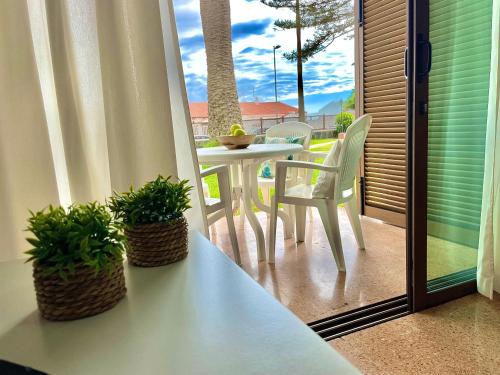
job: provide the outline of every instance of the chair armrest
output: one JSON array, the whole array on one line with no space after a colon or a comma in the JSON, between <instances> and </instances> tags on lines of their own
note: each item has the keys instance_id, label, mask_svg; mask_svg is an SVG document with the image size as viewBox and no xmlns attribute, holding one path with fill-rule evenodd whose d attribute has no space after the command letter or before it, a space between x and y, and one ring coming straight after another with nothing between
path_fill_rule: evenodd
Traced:
<instances>
[{"instance_id":1,"label":"chair armrest","mask_svg":"<svg viewBox=\"0 0 500 375\"><path fill-rule=\"evenodd\" d=\"M332 173L336 173L338 171L338 167L334 166L329 166L318 163L301 161L289 160L281 160L276 162L276 169L296 168L313 169Z\"/></svg>"},{"instance_id":2,"label":"chair armrest","mask_svg":"<svg viewBox=\"0 0 500 375\"><path fill-rule=\"evenodd\" d=\"M201 178L204 178L211 175L216 174L221 174L228 173L228 169L227 165L218 165L216 166L210 167L206 169L200 171L200 174Z\"/></svg>"},{"instance_id":3,"label":"chair armrest","mask_svg":"<svg viewBox=\"0 0 500 375\"><path fill-rule=\"evenodd\" d=\"M276 170L275 185L276 189L275 194L282 197L285 191L286 180L287 168L301 168L306 169L309 171L314 170L318 170L331 173L335 173L339 170L337 166L329 166L317 163L311 162L300 161L290 160L281 160L276 162ZM309 172L306 183L310 185L310 178L313 174Z\"/></svg>"}]
</instances>

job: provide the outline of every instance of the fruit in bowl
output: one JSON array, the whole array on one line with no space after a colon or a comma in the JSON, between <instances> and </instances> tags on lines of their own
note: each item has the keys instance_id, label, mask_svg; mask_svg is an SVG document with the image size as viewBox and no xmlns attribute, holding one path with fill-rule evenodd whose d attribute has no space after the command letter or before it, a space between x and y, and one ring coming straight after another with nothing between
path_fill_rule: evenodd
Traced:
<instances>
[{"instance_id":1,"label":"fruit in bowl","mask_svg":"<svg viewBox=\"0 0 500 375\"><path fill-rule=\"evenodd\" d=\"M247 135L246 131L242 127L240 124L232 124L230 128L230 135L217 137L217 140L228 149L241 149L246 148L255 140L255 135Z\"/></svg>"},{"instance_id":2,"label":"fruit in bowl","mask_svg":"<svg viewBox=\"0 0 500 375\"><path fill-rule=\"evenodd\" d=\"M246 131L242 129L237 129L231 134L234 136L242 136L247 135Z\"/></svg>"},{"instance_id":3,"label":"fruit in bowl","mask_svg":"<svg viewBox=\"0 0 500 375\"><path fill-rule=\"evenodd\" d=\"M232 124L230 130L230 134L228 135L235 135L234 133L238 130L243 130L243 131L246 135L246 132L245 132L240 124L234 123L236 124Z\"/></svg>"}]
</instances>

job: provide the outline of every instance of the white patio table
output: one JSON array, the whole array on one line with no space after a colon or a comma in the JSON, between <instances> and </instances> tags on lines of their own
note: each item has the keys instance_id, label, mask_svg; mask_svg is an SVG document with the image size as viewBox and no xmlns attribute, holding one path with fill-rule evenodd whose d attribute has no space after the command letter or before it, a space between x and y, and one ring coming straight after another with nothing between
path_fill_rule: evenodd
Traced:
<instances>
[{"instance_id":1,"label":"white patio table","mask_svg":"<svg viewBox=\"0 0 500 375\"><path fill-rule=\"evenodd\" d=\"M256 238L258 257L259 261L266 259L265 246L265 238L263 230L252 208L254 203L258 209L270 213L270 208L262 203L258 196L258 191L257 174L260 163L265 160L276 159L297 154L303 151L303 146L296 144L253 144L245 149L229 150L224 147L201 148L197 150L199 163L204 164L224 164L231 165L231 177L233 196L235 203L235 208L240 207L240 216L246 216L255 234ZM278 215L283 221L285 228L291 228L290 218L283 210L279 210ZM243 206L240 206L240 200L243 200ZM291 231L287 230L287 237Z\"/></svg>"}]
</instances>

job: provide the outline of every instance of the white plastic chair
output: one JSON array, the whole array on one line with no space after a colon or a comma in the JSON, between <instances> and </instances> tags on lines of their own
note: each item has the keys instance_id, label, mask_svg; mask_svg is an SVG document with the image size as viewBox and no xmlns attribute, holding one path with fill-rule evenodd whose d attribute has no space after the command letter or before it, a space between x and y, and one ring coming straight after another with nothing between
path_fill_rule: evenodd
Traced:
<instances>
[{"instance_id":1,"label":"white plastic chair","mask_svg":"<svg viewBox=\"0 0 500 375\"><path fill-rule=\"evenodd\" d=\"M266 137L305 137L304 143L303 145L305 150L309 148L310 143L313 129L312 127L305 123L299 122L291 121L275 125L266 130Z\"/></svg>"},{"instance_id":2,"label":"white plastic chair","mask_svg":"<svg viewBox=\"0 0 500 375\"><path fill-rule=\"evenodd\" d=\"M344 203L359 249L365 248L358 211L354 184L359 160L363 151L363 147L371 124L372 118L368 115L364 115L355 121L348 129L340 151L338 165L332 166L311 162L297 161L276 161L276 182L275 193L271 206L269 246L269 262L273 263L275 259L276 227L278 203L282 203L296 206L296 227L297 237L303 237L305 229L305 210L307 206L317 207L327 235L336 264L339 271L345 271L345 264L341 241L338 218L337 205ZM288 168L302 168L322 171L334 174L334 178L329 191L325 197L318 198L311 196L315 185L301 184L286 189L286 177Z\"/></svg>"},{"instance_id":3,"label":"white plastic chair","mask_svg":"<svg viewBox=\"0 0 500 375\"><path fill-rule=\"evenodd\" d=\"M292 137L305 137L303 147L305 152L297 156L298 160L308 160L308 151L312 136L313 128L307 124L300 122L290 121L275 125L266 130L266 137L277 137L281 138ZM265 178L258 176L258 185L262 192L264 205L270 206L271 202L271 190L275 185L275 178ZM310 174L300 174L295 169L288 177L288 184L295 184L302 180L304 183ZM290 222L293 223L294 218L294 214L292 209L286 207L285 209L290 218ZM285 229L287 239L293 235L293 225Z\"/></svg>"},{"instance_id":4,"label":"white plastic chair","mask_svg":"<svg viewBox=\"0 0 500 375\"><path fill-rule=\"evenodd\" d=\"M205 205L208 218L207 217L208 226L210 226L223 217L226 216L227 224L235 261L239 265L241 265L241 260L237 238L233 216L232 199L230 186L229 167L226 165L218 165L200 171L201 179L214 174L217 175L220 198L211 198L204 194Z\"/></svg>"}]
</instances>

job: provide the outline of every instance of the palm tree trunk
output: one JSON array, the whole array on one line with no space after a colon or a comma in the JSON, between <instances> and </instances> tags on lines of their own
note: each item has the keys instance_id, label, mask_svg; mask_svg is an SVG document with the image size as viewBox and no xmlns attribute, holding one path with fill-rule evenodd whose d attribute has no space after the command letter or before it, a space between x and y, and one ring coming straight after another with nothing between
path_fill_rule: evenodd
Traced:
<instances>
[{"instance_id":1,"label":"palm tree trunk","mask_svg":"<svg viewBox=\"0 0 500 375\"><path fill-rule=\"evenodd\" d=\"M208 131L211 138L223 134L228 134L231 124L236 123L242 124L242 120L236 85L232 53L230 6L229 0L200 0L201 17L207 61L207 75L208 109L209 118Z\"/></svg>"},{"instance_id":2,"label":"palm tree trunk","mask_svg":"<svg viewBox=\"0 0 500 375\"><path fill-rule=\"evenodd\" d=\"M303 76L302 59L302 54L301 31L301 23L300 4L299 0L296 0L295 12L296 14L296 34L297 66L297 84L298 96L299 118L299 122L305 122L305 115L304 92Z\"/></svg>"}]
</instances>

